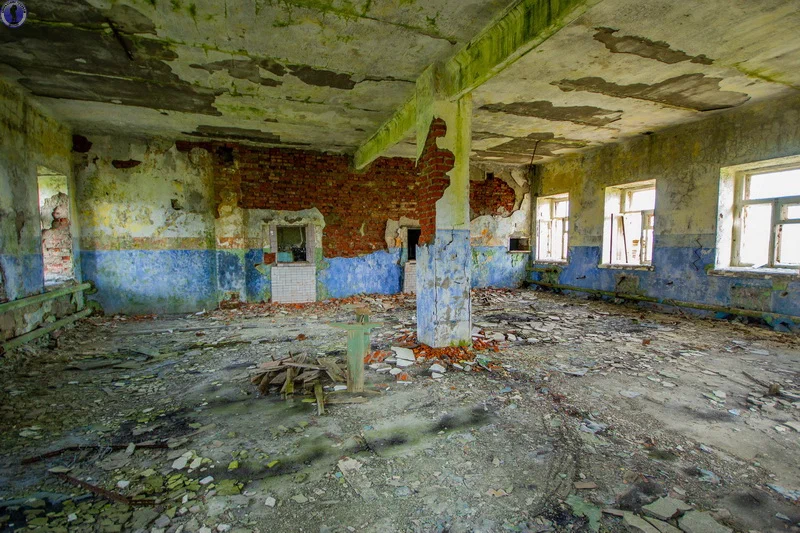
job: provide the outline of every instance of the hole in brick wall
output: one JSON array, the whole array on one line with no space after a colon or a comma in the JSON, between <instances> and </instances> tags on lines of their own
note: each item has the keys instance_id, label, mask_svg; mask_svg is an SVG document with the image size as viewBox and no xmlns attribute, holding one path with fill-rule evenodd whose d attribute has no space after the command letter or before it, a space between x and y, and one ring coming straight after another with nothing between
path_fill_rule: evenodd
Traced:
<instances>
[{"instance_id":1,"label":"hole in brick wall","mask_svg":"<svg viewBox=\"0 0 800 533\"><path fill-rule=\"evenodd\" d=\"M68 182L66 176L43 167L38 167L38 184L44 276L44 286L52 286L74 279L74 269Z\"/></svg>"},{"instance_id":2,"label":"hole in brick wall","mask_svg":"<svg viewBox=\"0 0 800 533\"><path fill-rule=\"evenodd\" d=\"M216 149L216 154L219 159L220 163L224 165L231 165L234 161L234 155L232 147L221 146Z\"/></svg>"}]
</instances>

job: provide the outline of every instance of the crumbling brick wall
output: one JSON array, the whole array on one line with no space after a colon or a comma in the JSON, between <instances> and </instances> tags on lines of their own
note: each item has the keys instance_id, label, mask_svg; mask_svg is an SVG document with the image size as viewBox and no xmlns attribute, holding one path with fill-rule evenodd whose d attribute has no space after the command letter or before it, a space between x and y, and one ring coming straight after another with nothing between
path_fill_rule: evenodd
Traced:
<instances>
[{"instance_id":1,"label":"crumbling brick wall","mask_svg":"<svg viewBox=\"0 0 800 533\"><path fill-rule=\"evenodd\" d=\"M239 207L247 209L299 210L316 208L323 214L326 224L323 236L323 254L327 257L353 257L385 249L385 231L387 220L403 217L416 218L418 199L421 189L413 160L401 158L380 158L361 173L352 169L348 156L279 148L258 148L229 143L205 143L199 144L181 143L178 149L187 150L199 145L214 154L216 203L220 202L222 191L233 191L237 194Z\"/></svg>"},{"instance_id":2,"label":"crumbling brick wall","mask_svg":"<svg viewBox=\"0 0 800 533\"><path fill-rule=\"evenodd\" d=\"M49 228L45 227L42 231L42 245L45 278L45 282L54 282L65 281L73 278L72 236L70 231L69 208L69 200L67 194L59 193L44 200L42 207L42 215L47 214L46 220L53 218Z\"/></svg>"},{"instance_id":3,"label":"crumbling brick wall","mask_svg":"<svg viewBox=\"0 0 800 533\"><path fill-rule=\"evenodd\" d=\"M490 177L483 181L470 181L470 200L471 220L480 216L493 215L507 216L514 211L516 196L515 190L502 179L498 177Z\"/></svg>"},{"instance_id":4,"label":"crumbling brick wall","mask_svg":"<svg viewBox=\"0 0 800 533\"><path fill-rule=\"evenodd\" d=\"M418 169L421 187L418 210L418 218L420 222L421 234L419 244L430 244L434 240L436 228L436 203L443 195L450 183L447 173L454 168L455 160L453 153L448 150L440 149L437 145L437 139L446 136L447 126L444 120L437 118L432 121L422 154L419 160Z\"/></svg>"},{"instance_id":5,"label":"crumbling brick wall","mask_svg":"<svg viewBox=\"0 0 800 533\"><path fill-rule=\"evenodd\" d=\"M435 205L449 185L448 172L454 167L455 157L450 151L438 148L435 140L446 135L447 127L442 119L434 119L419 164L407 158L380 158L363 171L355 171L348 156L282 148L260 148L231 143L178 141L177 146L182 152L201 147L213 155L215 207L219 206L224 195L234 193L240 208L295 211L316 208L324 215L323 251L324 257L353 257L385 249L385 230L387 221L405 217L421 221L421 244L431 243L435 234ZM499 179L493 179L489 185L472 182L480 189L471 199L479 213L499 213L513 211L515 191Z\"/></svg>"}]
</instances>

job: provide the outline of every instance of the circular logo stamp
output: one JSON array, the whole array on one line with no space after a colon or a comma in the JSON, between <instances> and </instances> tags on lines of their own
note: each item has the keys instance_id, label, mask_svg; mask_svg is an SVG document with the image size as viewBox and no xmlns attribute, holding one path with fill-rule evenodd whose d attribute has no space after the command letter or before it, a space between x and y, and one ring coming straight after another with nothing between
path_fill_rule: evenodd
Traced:
<instances>
[{"instance_id":1,"label":"circular logo stamp","mask_svg":"<svg viewBox=\"0 0 800 533\"><path fill-rule=\"evenodd\" d=\"M2 4L2 8L0 10L0 19L4 24L10 28L17 28L24 24L27 17L27 9L21 1L17 0L8 0Z\"/></svg>"}]
</instances>

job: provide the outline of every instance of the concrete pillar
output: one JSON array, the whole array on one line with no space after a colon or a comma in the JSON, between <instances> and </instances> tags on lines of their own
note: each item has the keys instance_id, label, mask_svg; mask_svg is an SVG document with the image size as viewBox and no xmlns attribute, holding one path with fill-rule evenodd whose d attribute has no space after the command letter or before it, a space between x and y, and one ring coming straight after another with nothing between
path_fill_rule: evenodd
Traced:
<instances>
[{"instance_id":1,"label":"concrete pillar","mask_svg":"<svg viewBox=\"0 0 800 533\"><path fill-rule=\"evenodd\" d=\"M421 220L422 234L417 251L417 325L419 342L435 347L471 344L471 302L470 298L472 254L470 244L469 179L469 155L471 147L471 129L472 101L469 95L455 102L440 100L431 103L433 117L418 165L426 190L422 199Z\"/></svg>"}]
</instances>

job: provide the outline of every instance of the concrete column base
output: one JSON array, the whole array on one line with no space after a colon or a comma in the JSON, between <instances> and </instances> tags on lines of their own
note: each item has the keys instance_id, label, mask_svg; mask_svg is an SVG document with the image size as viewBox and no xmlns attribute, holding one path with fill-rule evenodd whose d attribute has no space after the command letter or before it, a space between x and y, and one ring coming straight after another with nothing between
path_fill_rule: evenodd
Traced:
<instances>
[{"instance_id":1,"label":"concrete column base","mask_svg":"<svg viewBox=\"0 0 800 533\"><path fill-rule=\"evenodd\" d=\"M442 347L471 344L471 300L470 296L472 255L469 230L442 230L437 229L434 244L417 247L417 328L419 341L433 347Z\"/></svg>"}]
</instances>

